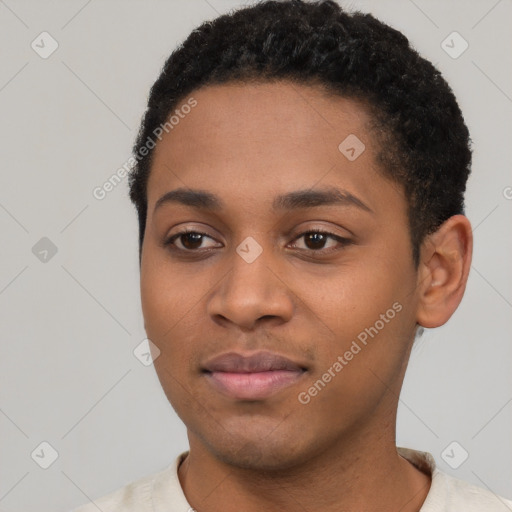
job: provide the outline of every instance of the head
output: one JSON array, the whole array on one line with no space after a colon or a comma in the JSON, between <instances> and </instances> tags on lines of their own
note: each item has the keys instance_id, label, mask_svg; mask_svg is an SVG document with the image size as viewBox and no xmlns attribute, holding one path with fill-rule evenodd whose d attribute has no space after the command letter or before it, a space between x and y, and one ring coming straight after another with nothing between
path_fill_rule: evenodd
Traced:
<instances>
[{"instance_id":1,"label":"head","mask_svg":"<svg viewBox=\"0 0 512 512\"><path fill-rule=\"evenodd\" d=\"M153 87L134 148L134 169L130 176L130 196L138 211L142 301L146 332L162 353L154 363L165 393L188 428L191 443L201 444L222 459L241 466L283 469L320 453L338 440L363 432L377 436L384 421L393 430L398 397L417 326L434 327L447 322L463 296L471 255L471 231L463 209L463 198L471 160L468 131L451 89L433 65L418 55L404 35L366 14L345 12L333 1L314 2L292 1L263 1L200 25L169 58ZM264 351L284 356L301 369L290 384L266 396L228 395L212 385L208 365L214 357L231 352L248 355Z\"/></svg>"}]
</instances>

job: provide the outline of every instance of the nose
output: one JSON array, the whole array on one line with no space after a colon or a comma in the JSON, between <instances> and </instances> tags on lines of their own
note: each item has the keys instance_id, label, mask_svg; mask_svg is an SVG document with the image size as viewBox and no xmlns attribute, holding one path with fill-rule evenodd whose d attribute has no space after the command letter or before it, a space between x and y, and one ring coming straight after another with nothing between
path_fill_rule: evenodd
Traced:
<instances>
[{"instance_id":1,"label":"nose","mask_svg":"<svg viewBox=\"0 0 512 512\"><path fill-rule=\"evenodd\" d=\"M264 250L253 262L247 261L236 252L233 253L230 267L213 292L207 305L208 313L213 320L218 323L225 323L230 322L245 330L253 330L261 322L271 322L276 325L289 321L293 315L294 307L293 294L286 282L283 272L279 272L278 265L272 263L271 249Z\"/></svg>"}]
</instances>

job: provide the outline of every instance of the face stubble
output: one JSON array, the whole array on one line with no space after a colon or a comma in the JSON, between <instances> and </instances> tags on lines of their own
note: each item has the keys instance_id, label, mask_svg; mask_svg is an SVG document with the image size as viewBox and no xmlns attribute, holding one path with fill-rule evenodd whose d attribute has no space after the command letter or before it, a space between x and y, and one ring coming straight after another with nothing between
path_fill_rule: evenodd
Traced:
<instances>
[{"instance_id":1,"label":"face stubble","mask_svg":"<svg viewBox=\"0 0 512 512\"><path fill-rule=\"evenodd\" d=\"M156 145L148 187L148 213L141 265L141 290L146 333L162 352L154 364L164 392L189 431L190 454L216 460L226 465L256 471L299 471L304 467L358 456L373 445L373 451L390 453L394 446L396 407L415 330L416 283L407 218L407 202L400 188L382 175L375 162L378 149L367 129L368 115L362 106L353 100L329 96L312 87L278 84L212 86L194 93L198 106ZM300 363L307 369L299 381L263 400L237 400L221 395L206 379L201 366L213 356L231 351L250 353L270 350ZM333 205L274 214L268 205L276 194L328 186L348 191L371 207L372 213L353 207ZM299 402L297 394L312 387L365 329L371 328L396 301L402 305L401 312L385 325L306 405ZM201 211L182 205L167 205L153 212L157 199L170 190L182 187L212 191L224 200L228 208L220 212ZM297 249L288 249L294 236L317 227L351 240L344 248L324 256L305 255ZM183 227L205 232L212 251L197 258L172 251L162 242ZM256 240L264 252L248 265L234 249L249 236ZM352 162L337 148L351 133L365 143L365 151Z\"/></svg>"}]
</instances>

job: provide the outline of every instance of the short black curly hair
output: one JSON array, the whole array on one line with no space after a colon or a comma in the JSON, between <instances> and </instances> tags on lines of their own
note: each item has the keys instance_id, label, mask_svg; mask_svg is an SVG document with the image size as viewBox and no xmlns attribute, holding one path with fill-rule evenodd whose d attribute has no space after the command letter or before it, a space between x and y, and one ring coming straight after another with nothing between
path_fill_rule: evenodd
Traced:
<instances>
[{"instance_id":1,"label":"short black curly hair","mask_svg":"<svg viewBox=\"0 0 512 512\"><path fill-rule=\"evenodd\" d=\"M287 80L299 84L320 86L332 94L365 102L372 116L374 133L379 144L378 160L384 175L402 185L407 199L413 258L417 267L421 242L452 215L464 213L464 193L471 166L471 143L468 130L452 90L436 68L413 49L404 35L370 15L359 12L346 13L334 0L305 1L301 0L266 0L225 14L196 28L166 61L160 75L151 89L147 107L133 149L135 164L129 175L130 197L137 209L139 222L139 263L141 256L147 212L147 186L153 152L147 141L154 140L155 131L167 122L174 108L192 91L205 86L230 82L248 83Z\"/></svg>"}]
</instances>

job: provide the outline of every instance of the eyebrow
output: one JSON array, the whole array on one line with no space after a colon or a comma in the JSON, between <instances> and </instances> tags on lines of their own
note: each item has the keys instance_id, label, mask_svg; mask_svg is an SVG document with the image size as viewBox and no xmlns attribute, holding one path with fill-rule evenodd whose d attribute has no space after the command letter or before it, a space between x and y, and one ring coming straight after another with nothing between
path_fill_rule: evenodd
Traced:
<instances>
[{"instance_id":1,"label":"eyebrow","mask_svg":"<svg viewBox=\"0 0 512 512\"><path fill-rule=\"evenodd\" d=\"M332 187L320 189L309 189L299 190L280 195L275 197L272 204L272 210L276 211L281 210L289 210L302 209L320 206L336 205L349 206L354 206L362 210L373 213L373 210L357 197L347 191ZM164 204L175 203L202 210L215 211L221 211L225 206L224 201L214 194L203 190L182 188L179 188L168 192L158 199L154 208L154 212Z\"/></svg>"}]
</instances>

